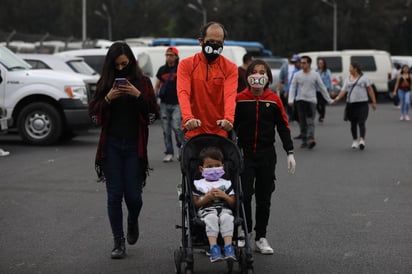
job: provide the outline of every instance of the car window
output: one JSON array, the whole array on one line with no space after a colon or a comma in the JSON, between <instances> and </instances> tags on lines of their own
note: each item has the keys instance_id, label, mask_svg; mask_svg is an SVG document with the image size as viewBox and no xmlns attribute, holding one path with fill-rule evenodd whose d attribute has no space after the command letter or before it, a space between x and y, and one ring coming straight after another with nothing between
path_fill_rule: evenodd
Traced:
<instances>
[{"instance_id":1,"label":"car window","mask_svg":"<svg viewBox=\"0 0 412 274\"><path fill-rule=\"evenodd\" d=\"M26 59L24 60L32 66L32 69L51 69L48 65L41 61L37 60L34 60Z\"/></svg>"},{"instance_id":2,"label":"car window","mask_svg":"<svg viewBox=\"0 0 412 274\"><path fill-rule=\"evenodd\" d=\"M355 62L359 63L362 70L362 71L367 72L377 71L377 69L374 57L372 56L351 56L351 60L350 58L351 63Z\"/></svg>"},{"instance_id":3,"label":"car window","mask_svg":"<svg viewBox=\"0 0 412 274\"><path fill-rule=\"evenodd\" d=\"M102 71L105 58L105 55L101 55L91 56L93 55L83 56L80 55L78 56L84 58L85 62L93 68L96 72L101 73L101 71Z\"/></svg>"},{"instance_id":4,"label":"car window","mask_svg":"<svg viewBox=\"0 0 412 274\"><path fill-rule=\"evenodd\" d=\"M74 72L82 74L91 75L96 75L97 73L94 69L85 62L82 60L71 60L73 61L68 61L67 64Z\"/></svg>"},{"instance_id":5,"label":"car window","mask_svg":"<svg viewBox=\"0 0 412 274\"><path fill-rule=\"evenodd\" d=\"M342 68L342 58L339 56L319 56L318 59L320 58L324 59L328 67L332 73L341 73L343 69Z\"/></svg>"}]
</instances>

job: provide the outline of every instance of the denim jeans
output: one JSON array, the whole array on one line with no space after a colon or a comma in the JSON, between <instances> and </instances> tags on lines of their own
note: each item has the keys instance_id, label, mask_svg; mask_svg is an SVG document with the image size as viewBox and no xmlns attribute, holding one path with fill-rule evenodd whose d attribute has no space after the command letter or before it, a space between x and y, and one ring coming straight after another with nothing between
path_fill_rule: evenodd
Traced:
<instances>
[{"instance_id":1,"label":"denim jeans","mask_svg":"<svg viewBox=\"0 0 412 274\"><path fill-rule=\"evenodd\" d=\"M179 149L183 142L183 133L181 129L181 113L179 105L160 103L160 114L162 126L164 141L165 147L166 149L165 154L169 154L174 155L173 143L172 138L172 129L175 135L176 145Z\"/></svg>"},{"instance_id":2,"label":"denim jeans","mask_svg":"<svg viewBox=\"0 0 412 274\"><path fill-rule=\"evenodd\" d=\"M407 115L409 114L410 102L410 91L405 91L401 89L398 89L398 95L400 103L400 109L401 115Z\"/></svg>"},{"instance_id":3,"label":"denim jeans","mask_svg":"<svg viewBox=\"0 0 412 274\"><path fill-rule=\"evenodd\" d=\"M136 139L128 140L108 137L107 144L107 155L103 164L103 170L106 178L107 200L108 213L113 235L115 237L124 237L123 226L123 219L122 204L123 196L128 210L128 223L136 223L142 206L142 187L144 178L142 168L137 153L137 143Z\"/></svg>"}]
</instances>

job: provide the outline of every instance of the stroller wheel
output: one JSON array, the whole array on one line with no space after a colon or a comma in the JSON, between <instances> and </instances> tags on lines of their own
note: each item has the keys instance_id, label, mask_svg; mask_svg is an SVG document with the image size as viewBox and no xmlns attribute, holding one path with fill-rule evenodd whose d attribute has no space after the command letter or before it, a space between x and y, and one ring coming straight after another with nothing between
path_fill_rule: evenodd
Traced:
<instances>
[{"instance_id":1,"label":"stroller wheel","mask_svg":"<svg viewBox=\"0 0 412 274\"><path fill-rule=\"evenodd\" d=\"M226 273L231 274L233 271L233 267L234 261L232 260L227 260L228 272Z\"/></svg>"},{"instance_id":2,"label":"stroller wheel","mask_svg":"<svg viewBox=\"0 0 412 274\"><path fill-rule=\"evenodd\" d=\"M177 274L181 274L182 258L182 251L180 247L179 249L175 249L174 254L175 269L175 273Z\"/></svg>"}]
</instances>

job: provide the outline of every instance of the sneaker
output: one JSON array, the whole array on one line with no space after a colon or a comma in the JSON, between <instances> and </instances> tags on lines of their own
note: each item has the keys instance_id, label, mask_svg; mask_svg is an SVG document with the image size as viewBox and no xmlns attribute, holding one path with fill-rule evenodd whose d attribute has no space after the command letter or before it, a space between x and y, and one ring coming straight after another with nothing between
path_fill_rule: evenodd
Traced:
<instances>
[{"instance_id":1,"label":"sneaker","mask_svg":"<svg viewBox=\"0 0 412 274\"><path fill-rule=\"evenodd\" d=\"M163 162L172 162L173 160L173 155L169 154L168 154L163 158Z\"/></svg>"},{"instance_id":2,"label":"sneaker","mask_svg":"<svg viewBox=\"0 0 412 274\"><path fill-rule=\"evenodd\" d=\"M216 244L211 246L210 247L210 260L212 263L215 262L223 260L224 258L221 252L221 248L217 245Z\"/></svg>"},{"instance_id":3,"label":"sneaker","mask_svg":"<svg viewBox=\"0 0 412 274\"><path fill-rule=\"evenodd\" d=\"M357 149L359 146L359 142L356 140L354 140L351 147L353 148L351 149Z\"/></svg>"},{"instance_id":4,"label":"sneaker","mask_svg":"<svg viewBox=\"0 0 412 274\"><path fill-rule=\"evenodd\" d=\"M402 114L400 117L401 122L402 121L404 120L404 116Z\"/></svg>"},{"instance_id":5,"label":"sneaker","mask_svg":"<svg viewBox=\"0 0 412 274\"><path fill-rule=\"evenodd\" d=\"M266 238L261 237L258 241L255 242L255 250L256 252L260 252L262 254L273 254L274 252L272 248L270 246Z\"/></svg>"},{"instance_id":6,"label":"sneaker","mask_svg":"<svg viewBox=\"0 0 412 274\"><path fill-rule=\"evenodd\" d=\"M302 143L300 146L300 148L307 148L308 146L308 144L306 143Z\"/></svg>"},{"instance_id":7,"label":"sneaker","mask_svg":"<svg viewBox=\"0 0 412 274\"><path fill-rule=\"evenodd\" d=\"M410 119L409 115L406 115L404 116L406 121L410 121Z\"/></svg>"},{"instance_id":8,"label":"sneaker","mask_svg":"<svg viewBox=\"0 0 412 274\"><path fill-rule=\"evenodd\" d=\"M229 244L224 246L224 259L227 260L236 260L236 258L234 250L233 245Z\"/></svg>"},{"instance_id":9,"label":"sneaker","mask_svg":"<svg viewBox=\"0 0 412 274\"><path fill-rule=\"evenodd\" d=\"M2 149L0 149L0 157L3 156L7 156L11 153L8 151L6 151Z\"/></svg>"},{"instance_id":10,"label":"sneaker","mask_svg":"<svg viewBox=\"0 0 412 274\"><path fill-rule=\"evenodd\" d=\"M314 141L313 139L309 141L308 144L308 148L311 149L316 146L316 144L315 139Z\"/></svg>"},{"instance_id":11,"label":"sneaker","mask_svg":"<svg viewBox=\"0 0 412 274\"><path fill-rule=\"evenodd\" d=\"M359 142L359 146L360 150L364 150L365 146L365 141L364 140L360 140Z\"/></svg>"}]
</instances>

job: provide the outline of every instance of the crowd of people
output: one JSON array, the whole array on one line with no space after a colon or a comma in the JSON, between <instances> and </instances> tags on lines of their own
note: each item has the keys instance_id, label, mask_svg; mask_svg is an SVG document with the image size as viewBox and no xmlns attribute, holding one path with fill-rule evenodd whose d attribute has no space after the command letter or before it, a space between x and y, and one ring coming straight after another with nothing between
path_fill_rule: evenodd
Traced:
<instances>
[{"instance_id":1,"label":"crowd of people","mask_svg":"<svg viewBox=\"0 0 412 274\"><path fill-rule=\"evenodd\" d=\"M276 91L268 89L274 78L267 63L248 54L243 57L243 65L238 67L221 54L227 34L224 26L217 22L209 22L200 29L199 43L201 50L192 56L179 61L179 50L175 47L168 47L165 53L165 63L156 73L157 81L153 89L150 79L143 75L129 46L121 42L114 43L108 50L103 70L94 96L89 105L89 112L94 121L102 127L96 154L95 167L100 180L106 182L108 215L114 240L111 258L120 259L126 256L126 243L135 244L139 237L139 215L143 205L141 192L150 168L147 155L148 125L159 117L161 121L165 149L163 162L167 163L180 158L181 147L192 137L207 133L228 137L231 130L236 133L238 146L242 152L244 169L240 175L243 192L243 202L245 210L246 228L249 235L254 235L255 251L264 254L274 254L273 249L266 238L270 212L272 195L275 189L277 156L275 145L275 136L277 131L286 156L289 174L294 174L296 166L290 122L298 121L300 134L294 138L302 140L300 148L314 149L315 145L315 116L319 114L318 122L323 123L326 116L326 104L335 104L346 95L348 118L353 141L352 148L365 149L366 124L369 108L368 100L372 100L372 109L376 110L376 101L370 80L363 74L359 64L351 63L350 76L346 79L342 89L333 100L330 95L332 91L331 74L324 59L318 58L316 70L311 69L312 59L308 56L290 55L289 62L281 68ZM193 199L206 225L206 232L210 245L212 263L224 259L236 259L232 248L233 218L231 213L235 192L226 193L218 189L221 185L228 188L231 183L220 178L223 161L219 148L208 147L200 154L201 162L199 169L203 176L202 180L196 181L195 186L204 190L201 195L194 193ZM393 93L399 97L401 102L401 120L409 120L410 75L406 66L397 78ZM216 196L224 200L228 206L222 210L204 210ZM124 235L122 206L123 198L127 206L127 236ZM222 250L216 246L216 237L220 233L226 243ZM255 195L255 221L252 217L252 199ZM118 78L126 80L116 85ZM173 146L173 132L175 141Z\"/></svg>"}]
</instances>

